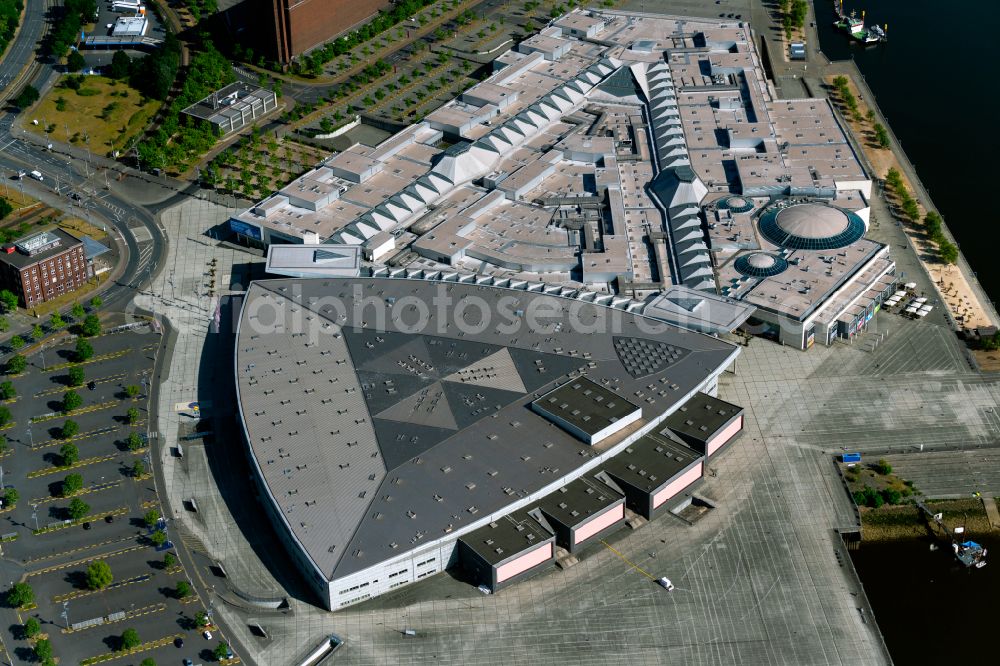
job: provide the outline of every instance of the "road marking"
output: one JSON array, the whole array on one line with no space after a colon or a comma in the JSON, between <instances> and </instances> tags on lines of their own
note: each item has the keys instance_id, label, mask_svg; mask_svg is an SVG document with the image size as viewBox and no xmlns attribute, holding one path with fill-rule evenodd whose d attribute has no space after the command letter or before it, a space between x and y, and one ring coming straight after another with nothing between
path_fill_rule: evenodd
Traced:
<instances>
[{"instance_id":1,"label":"road marking","mask_svg":"<svg viewBox=\"0 0 1000 666\"><path fill-rule=\"evenodd\" d=\"M88 488L84 488L70 496L49 496L41 498L36 498L31 500L31 504L40 504L72 498L117 487L121 485L122 481L115 481L93 486Z\"/></svg>"},{"instance_id":2,"label":"road marking","mask_svg":"<svg viewBox=\"0 0 1000 666\"><path fill-rule=\"evenodd\" d=\"M97 404L79 408L68 412L61 412L54 414L35 417L31 419L31 423L37 423L49 421L61 418L71 417L111 408L123 401L113 400Z\"/></svg>"},{"instance_id":3,"label":"road marking","mask_svg":"<svg viewBox=\"0 0 1000 666\"><path fill-rule=\"evenodd\" d=\"M26 577L38 576L76 566L83 564L87 564L93 561L107 559L138 550L143 549L148 547L141 545L134 545L134 546L104 554L99 554L58 565L54 565L27 573Z\"/></svg>"},{"instance_id":4,"label":"road marking","mask_svg":"<svg viewBox=\"0 0 1000 666\"><path fill-rule=\"evenodd\" d=\"M65 556L99 547L133 540L134 536L125 536L79 547L64 551L36 557L28 560L23 560L23 564L27 565L48 560L54 559Z\"/></svg>"},{"instance_id":5,"label":"road marking","mask_svg":"<svg viewBox=\"0 0 1000 666\"><path fill-rule=\"evenodd\" d=\"M27 475L28 478L36 478L55 474L106 461L114 459L116 457L115 453L103 456L98 456L80 460L72 465L63 467L59 467L47 468L30 472Z\"/></svg>"},{"instance_id":6,"label":"road marking","mask_svg":"<svg viewBox=\"0 0 1000 666\"><path fill-rule=\"evenodd\" d=\"M644 575L653 581L657 580L656 578L640 567L632 562L620 552L603 540L599 541L627 564L640 573Z\"/></svg>"},{"instance_id":7,"label":"road marking","mask_svg":"<svg viewBox=\"0 0 1000 666\"><path fill-rule=\"evenodd\" d=\"M112 624L129 620L138 617L164 611L167 609L167 605L163 602L126 612L125 616L118 619L77 629L67 628L61 629L62 633L67 634L88 630L88 629L99 628Z\"/></svg>"},{"instance_id":8,"label":"road marking","mask_svg":"<svg viewBox=\"0 0 1000 666\"><path fill-rule=\"evenodd\" d=\"M30 449L32 451L55 446L60 446L68 442L73 442L117 431L121 428L116 425L100 428L80 434L68 439L53 439L34 444Z\"/></svg>"},{"instance_id":9,"label":"road marking","mask_svg":"<svg viewBox=\"0 0 1000 666\"><path fill-rule=\"evenodd\" d=\"M61 603L65 601L98 594L113 590L116 590L126 586L149 581L153 578L151 574L144 574L112 583L103 589L97 590L75 590L69 593L54 596L51 598L53 603Z\"/></svg>"},{"instance_id":10,"label":"road marking","mask_svg":"<svg viewBox=\"0 0 1000 666\"><path fill-rule=\"evenodd\" d=\"M64 393L69 390L75 390L82 387L75 387L65 386L46 390L36 393L33 397L37 398L60 393ZM126 373L118 373L120 374L113 375L99 379L89 380L95 384L100 384L119 380L126 377Z\"/></svg>"}]
</instances>

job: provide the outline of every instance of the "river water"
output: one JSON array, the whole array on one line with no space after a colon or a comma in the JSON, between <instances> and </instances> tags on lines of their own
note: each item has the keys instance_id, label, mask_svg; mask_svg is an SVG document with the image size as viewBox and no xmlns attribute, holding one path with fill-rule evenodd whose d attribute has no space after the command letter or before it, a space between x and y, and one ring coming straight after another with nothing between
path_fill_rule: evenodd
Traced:
<instances>
[{"instance_id":1,"label":"river water","mask_svg":"<svg viewBox=\"0 0 1000 666\"><path fill-rule=\"evenodd\" d=\"M844 0L844 12L867 10L867 23L888 24L888 43L868 46L858 44L832 26L836 10L832 0L814 0L821 49L832 60L854 58L873 92L880 107L969 262L993 300L1000 300L1000 263L995 256L1000 233L1000 202L989 204L1000 185L1000 111L1000 90L993 76L1000 46L1000 2L977 0L953 0L945 3L928 0L882 0L863 3L858 0Z\"/></svg>"},{"instance_id":2,"label":"river water","mask_svg":"<svg viewBox=\"0 0 1000 666\"><path fill-rule=\"evenodd\" d=\"M971 663L997 663L996 647L989 638L997 628L996 592L1000 587L1000 561L995 560L982 569L967 569L957 563L948 544L939 542L939 550L930 551L931 540L906 539L882 542L864 542L851 556L875 613L877 622L895 664L902 666L914 664L957 664L967 660ZM988 561L994 553L1000 554L1000 540L991 537L974 539L988 548Z\"/></svg>"}]
</instances>

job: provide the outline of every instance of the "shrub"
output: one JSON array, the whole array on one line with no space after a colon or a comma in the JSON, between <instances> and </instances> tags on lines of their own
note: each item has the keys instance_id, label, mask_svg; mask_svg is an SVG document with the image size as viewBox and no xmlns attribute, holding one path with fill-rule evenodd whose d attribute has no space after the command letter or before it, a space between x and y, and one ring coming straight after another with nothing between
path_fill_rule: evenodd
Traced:
<instances>
[{"instance_id":1,"label":"shrub","mask_svg":"<svg viewBox=\"0 0 1000 666\"><path fill-rule=\"evenodd\" d=\"M126 445L130 451L135 451L141 448L144 443L141 436L137 432L133 431L129 435L126 440Z\"/></svg>"},{"instance_id":2,"label":"shrub","mask_svg":"<svg viewBox=\"0 0 1000 666\"><path fill-rule=\"evenodd\" d=\"M19 582L14 584L8 592L7 600L10 605L16 607L22 607L30 605L34 603L34 593L32 587L27 583Z\"/></svg>"},{"instance_id":3,"label":"shrub","mask_svg":"<svg viewBox=\"0 0 1000 666\"><path fill-rule=\"evenodd\" d=\"M29 638L36 636L40 631L40 623L35 617L29 617L27 621L24 624L24 634Z\"/></svg>"},{"instance_id":4,"label":"shrub","mask_svg":"<svg viewBox=\"0 0 1000 666\"><path fill-rule=\"evenodd\" d=\"M120 638L120 643L122 651L134 649L142 643L136 630L132 628L127 628L122 634Z\"/></svg>"},{"instance_id":5,"label":"shrub","mask_svg":"<svg viewBox=\"0 0 1000 666\"><path fill-rule=\"evenodd\" d=\"M75 464L79 459L79 451L76 445L69 443L65 443L60 449L60 460L63 466L69 466ZM67 425L70 423L75 423L71 421L67 421ZM65 433L65 424L63 430Z\"/></svg>"},{"instance_id":6,"label":"shrub","mask_svg":"<svg viewBox=\"0 0 1000 666\"><path fill-rule=\"evenodd\" d=\"M145 513L143 517L143 521L146 526L150 528L154 527L157 524L161 517L161 515L159 511L155 509L151 509L151 510Z\"/></svg>"},{"instance_id":7,"label":"shrub","mask_svg":"<svg viewBox=\"0 0 1000 666\"><path fill-rule=\"evenodd\" d=\"M190 596L191 592L191 588L190 584L185 581L178 581L176 585L175 592L177 597L182 599Z\"/></svg>"},{"instance_id":8,"label":"shrub","mask_svg":"<svg viewBox=\"0 0 1000 666\"><path fill-rule=\"evenodd\" d=\"M16 397L17 393L11 381L6 381L1 383L0 384L0 399L7 400L11 400Z\"/></svg>"},{"instance_id":9,"label":"shrub","mask_svg":"<svg viewBox=\"0 0 1000 666\"><path fill-rule=\"evenodd\" d=\"M79 386L83 384L85 380L85 372L81 367L75 366L68 369L68 381L71 386Z\"/></svg>"},{"instance_id":10,"label":"shrub","mask_svg":"<svg viewBox=\"0 0 1000 666\"><path fill-rule=\"evenodd\" d=\"M880 459L873 465L873 469L878 473L883 475L887 475L892 472L892 468L890 464L884 459Z\"/></svg>"},{"instance_id":11,"label":"shrub","mask_svg":"<svg viewBox=\"0 0 1000 666\"><path fill-rule=\"evenodd\" d=\"M91 590L98 590L106 588L113 580L113 574L109 565L104 560L99 560L91 563L86 570L86 575L87 587Z\"/></svg>"},{"instance_id":12,"label":"shrub","mask_svg":"<svg viewBox=\"0 0 1000 666\"><path fill-rule=\"evenodd\" d=\"M79 425L74 421L68 419L63 425L60 432L61 439L69 439L76 435L79 431ZM70 444L71 447L76 451L76 447ZM63 463L65 464L71 464L73 463ZM78 450L77 455L78 457Z\"/></svg>"},{"instance_id":13,"label":"shrub","mask_svg":"<svg viewBox=\"0 0 1000 666\"><path fill-rule=\"evenodd\" d=\"M62 408L64 412L70 412L80 407L83 402L82 398L76 391L70 390L64 394L62 402Z\"/></svg>"},{"instance_id":14,"label":"shrub","mask_svg":"<svg viewBox=\"0 0 1000 666\"><path fill-rule=\"evenodd\" d=\"M61 491L62 496L68 497L80 491L83 486L83 480L81 474L68 474L65 478L62 484Z\"/></svg>"},{"instance_id":15,"label":"shrub","mask_svg":"<svg viewBox=\"0 0 1000 666\"><path fill-rule=\"evenodd\" d=\"M26 368L27 362L24 356L19 354L15 354L8 359L6 366L6 374L15 375L22 373Z\"/></svg>"},{"instance_id":16,"label":"shrub","mask_svg":"<svg viewBox=\"0 0 1000 666\"><path fill-rule=\"evenodd\" d=\"M92 345L86 340L81 339L77 341L75 349L75 358L77 362L84 362L88 360L93 356L94 352Z\"/></svg>"},{"instance_id":17,"label":"shrub","mask_svg":"<svg viewBox=\"0 0 1000 666\"><path fill-rule=\"evenodd\" d=\"M78 498L74 498L70 503L69 508L69 515L72 520L79 520L85 517L90 511L90 505Z\"/></svg>"}]
</instances>

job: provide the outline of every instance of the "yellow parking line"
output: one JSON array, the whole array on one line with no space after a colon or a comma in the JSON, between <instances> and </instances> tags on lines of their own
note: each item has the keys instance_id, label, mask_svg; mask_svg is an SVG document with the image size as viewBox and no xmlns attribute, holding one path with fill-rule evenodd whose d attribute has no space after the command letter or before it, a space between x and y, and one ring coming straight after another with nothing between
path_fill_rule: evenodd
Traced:
<instances>
[{"instance_id":1,"label":"yellow parking line","mask_svg":"<svg viewBox=\"0 0 1000 666\"><path fill-rule=\"evenodd\" d=\"M93 555L93 556L58 565L49 566L26 574L27 577L37 576L92 562L96 560L103 560L119 556L137 550L145 548L145 546L139 545L131 547L105 554Z\"/></svg>"},{"instance_id":2,"label":"yellow parking line","mask_svg":"<svg viewBox=\"0 0 1000 666\"><path fill-rule=\"evenodd\" d=\"M629 560L620 552L603 540L599 541L606 547L614 553L626 563L634 569L647 577L651 580L656 580L656 578L640 567Z\"/></svg>"}]
</instances>

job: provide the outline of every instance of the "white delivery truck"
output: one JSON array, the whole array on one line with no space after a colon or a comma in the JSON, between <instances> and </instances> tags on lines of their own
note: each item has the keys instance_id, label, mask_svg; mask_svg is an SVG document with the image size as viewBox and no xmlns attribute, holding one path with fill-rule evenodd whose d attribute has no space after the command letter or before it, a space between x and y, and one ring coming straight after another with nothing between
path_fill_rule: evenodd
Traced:
<instances>
[{"instance_id":1,"label":"white delivery truck","mask_svg":"<svg viewBox=\"0 0 1000 666\"><path fill-rule=\"evenodd\" d=\"M42 181L44 180L43 176L41 172L37 170L34 170L30 172L30 176L36 180L38 181Z\"/></svg>"}]
</instances>

